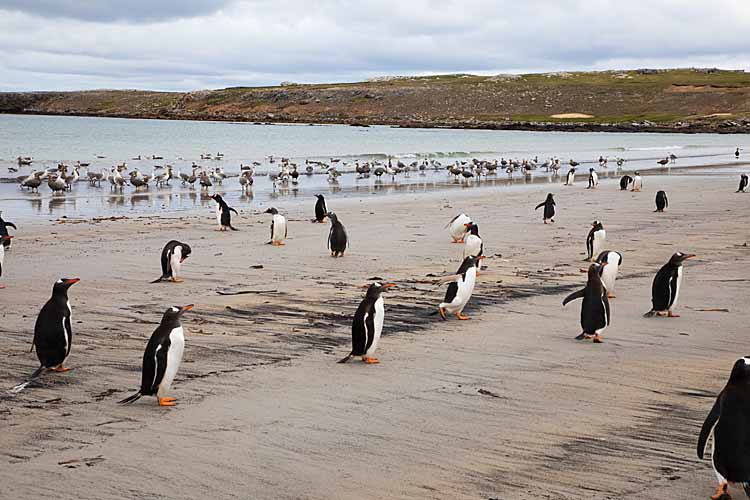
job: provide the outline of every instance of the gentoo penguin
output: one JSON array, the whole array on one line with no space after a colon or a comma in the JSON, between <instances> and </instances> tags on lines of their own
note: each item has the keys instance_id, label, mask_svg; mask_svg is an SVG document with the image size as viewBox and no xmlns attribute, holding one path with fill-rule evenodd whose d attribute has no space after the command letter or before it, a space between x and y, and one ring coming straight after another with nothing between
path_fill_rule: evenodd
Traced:
<instances>
[{"instance_id":1,"label":"gentoo penguin","mask_svg":"<svg viewBox=\"0 0 750 500\"><path fill-rule=\"evenodd\" d=\"M589 169L589 183L587 189L595 189L598 185L598 175L593 167Z\"/></svg>"},{"instance_id":2,"label":"gentoo penguin","mask_svg":"<svg viewBox=\"0 0 750 500\"><path fill-rule=\"evenodd\" d=\"M317 199L315 206L315 218L313 222L322 223L324 222L324 220L328 213L326 201L323 195L317 194L315 195Z\"/></svg>"},{"instance_id":3,"label":"gentoo penguin","mask_svg":"<svg viewBox=\"0 0 750 500\"><path fill-rule=\"evenodd\" d=\"M182 282L183 280L178 277L182 263L191 255L191 247L187 244L175 240L171 240L164 247L161 254L161 258L162 276L150 283L156 283L162 281Z\"/></svg>"},{"instance_id":4,"label":"gentoo penguin","mask_svg":"<svg viewBox=\"0 0 750 500\"><path fill-rule=\"evenodd\" d=\"M220 194L215 194L210 197L216 202L216 216L220 231L224 231L228 228L234 231L239 230L231 225L231 211L238 215L238 212L233 208L228 206Z\"/></svg>"},{"instance_id":5,"label":"gentoo penguin","mask_svg":"<svg viewBox=\"0 0 750 500\"><path fill-rule=\"evenodd\" d=\"M620 182L620 189L623 190L627 190L629 184L633 182L633 178L629 175L625 175L621 177Z\"/></svg>"},{"instance_id":6,"label":"gentoo penguin","mask_svg":"<svg viewBox=\"0 0 750 500\"><path fill-rule=\"evenodd\" d=\"M708 438L713 434L713 443L711 457L714 471L719 483L716 493L710 498L717 500L724 498L731 499L728 488L729 483L741 484L745 493L750 499L750 457L747 452L750 447L750 433L748 427L750 420L750 357L745 356L735 362L727 383L718 396L702 426L697 445L697 456L703 460Z\"/></svg>"},{"instance_id":7,"label":"gentoo penguin","mask_svg":"<svg viewBox=\"0 0 750 500\"><path fill-rule=\"evenodd\" d=\"M447 319L446 314L454 314L460 320L467 320L471 318L462 314L462 312L471 297L476 281L477 261L484 259L484 256L475 257L473 256L467 256L463 261L456 274L444 277L438 280L439 283L450 283L443 302L438 305L438 312L444 321Z\"/></svg>"},{"instance_id":8,"label":"gentoo penguin","mask_svg":"<svg viewBox=\"0 0 750 500\"><path fill-rule=\"evenodd\" d=\"M619 267L622 263L622 254L615 251L605 250L599 254L596 260L597 263L602 264L606 263L608 265L600 267L602 282L607 290L608 298L615 298L614 291L614 287L618 272Z\"/></svg>"},{"instance_id":9,"label":"gentoo penguin","mask_svg":"<svg viewBox=\"0 0 750 500\"><path fill-rule=\"evenodd\" d=\"M7 228L11 226L14 230L18 230L14 223L3 220L2 215L2 211L0 211L0 237L9 235ZM11 249L11 239L5 239L2 244L7 249Z\"/></svg>"},{"instance_id":10,"label":"gentoo penguin","mask_svg":"<svg viewBox=\"0 0 750 500\"><path fill-rule=\"evenodd\" d=\"M587 258L583 260L593 261L595 256L602 250L606 237L606 233L601 222L597 220L592 222L592 227L587 236L586 242L587 252Z\"/></svg>"},{"instance_id":11,"label":"gentoo penguin","mask_svg":"<svg viewBox=\"0 0 750 500\"><path fill-rule=\"evenodd\" d=\"M5 241L12 239L12 236L4 235L0 237L0 278L3 274L4 258L5 252L5 247L4 245ZM0 290L6 287L0 283Z\"/></svg>"},{"instance_id":12,"label":"gentoo penguin","mask_svg":"<svg viewBox=\"0 0 750 500\"><path fill-rule=\"evenodd\" d=\"M329 248L333 257L343 257L343 256L348 244L348 237L345 229L342 223L338 219L335 213L329 212L327 215L331 223L328 239L327 247Z\"/></svg>"},{"instance_id":13,"label":"gentoo penguin","mask_svg":"<svg viewBox=\"0 0 750 500\"><path fill-rule=\"evenodd\" d=\"M655 201L656 205L656 209L655 212L663 212L668 206L668 201L667 194L662 190L657 192Z\"/></svg>"},{"instance_id":14,"label":"gentoo penguin","mask_svg":"<svg viewBox=\"0 0 750 500\"><path fill-rule=\"evenodd\" d=\"M272 214L272 222L270 228L271 240L268 242L274 246L282 246L287 236L287 226L285 217L279 213L277 209L273 207L267 209L265 213Z\"/></svg>"},{"instance_id":15,"label":"gentoo penguin","mask_svg":"<svg viewBox=\"0 0 750 500\"><path fill-rule=\"evenodd\" d=\"M160 406L176 406L175 398L166 396L177 373L183 356L184 346L184 330L181 323L182 315L193 308L193 304L180 307L174 306L166 310L159 325L153 333L148 342L143 356L141 388L138 392L120 401L119 404L130 404L136 401L142 396L156 395L158 402Z\"/></svg>"},{"instance_id":16,"label":"gentoo penguin","mask_svg":"<svg viewBox=\"0 0 750 500\"><path fill-rule=\"evenodd\" d=\"M740 155L740 148L738 148L740 147L736 148L736 150L734 154L735 156L735 158L739 159Z\"/></svg>"},{"instance_id":17,"label":"gentoo penguin","mask_svg":"<svg viewBox=\"0 0 750 500\"><path fill-rule=\"evenodd\" d=\"M745 193L745 189L748 185L748 175L744 174L741 174L741 176L738 190L736 191L737 193L741 192Z\"/></svg>"},{"instance_id":18,"label":"gentoo penguin","mask_svg":"<svg viewBox=\"0 0 750 500\"><path fill-rule=\"evenodd\" d=\"M588 278L585 288L571 294L564 299L563 306L575 299L582 298L581 321L582 333L576 337L576 340L592 338L594 343L602 343L601 334L610 322L610 308L606 289L600 277L601 267L607 267L608 263L592 263L588 270Z\"/></svg>"},{"instance_id":19,"label":"gentoo penguin","mask_svg":"<svg viewBox=\"0 0 750 500\"><path fill-rule=\"evenodd\" d=\"M453 243L459 243L463 242L467 229L466 224L471 223L472 219L464 213L461 213L453 218L446 226L453 240Z\"/></svg>"},{"instance_id":20,"label":"gentoo penguin","mask_svg":"<svg viewBox=\"0 0 750 500\"><path fill-rule=\"evenodd\" d=\"M634 174L633 183L631 191L634 192L640 192L642 188L642 179L638 171L637 170Z\"/></svg>"},{"instance_id":21,"label":"gentoo penguin","mask_svg":"<svg viewBox=\"0 0 750 500\"><path fill-rule=\"evenodd\" d=\"M548 193L546 200L535 207L535 211L536 210L541 207L544 207L543 221L546 225L548 220L554 223L555 207L556 204L553 197L553 193Z\"/></svg>"},{"instance_id":22,"label":"gentoo penguin","mask_svg":"<svg viewBox=\"0 0 750 500\"><path fill-rule=\"evenodd\" d=\"M652 288L652 309L643 316L647 317L658 316L679 317L679 315L673 313L672 309L676 304L680 293L683 275L683 264L685 260L695 257L695 254L687 254L680 252L676 252L670 259L657 273L653 281Z\"/></svg>"},{"instance_id":23,"label":"gentoo penguin","mask_svg":"<svg viewBox=\"0 0 750 500\"><path fill-rule=\"evenodd\" d=\"M45 370L59 372L66 372L71 369L63 366L71 350L73 333L71 323L71 308L68 296L68 288L81 280L77 278L60 278L54 284L51 298L45 304L40 311L35 324L32 348L36 347L37 356L40 362L40 367L23 383L13 388L12 392L18 392L22 390Z\"/></svg>"},{"instance_id":24,"label":"gentoo penguin","mask_svg":"<svg viewBox=\"0 0 750 500\"><path fill-rule=\"evenodd\" d=\"M576 170L575 168L571 168L568 173L566 177L566 181L565 185L567 186L571 186L574 184L575 180L575 174Z\"/></svg>"},{"instance_id":25,"label":"gentoo penguin","mask_svg":"<svg viewBox=\"0 0 750 500\"><path fill-rule=\"evenodd\" d=\"M360 304L355 313L352 325L352 350L349 355L339 361L339 363L346 363L352 356L361 356L364 362L370 364L380 363L377 359L372 356L377 348L381 335L384 322L384 302L381 295L383 291L396 286L392 283L382 284L377 281L368 287L365 297Z\"/></svg>"},{"instance_id":26,"label":"gentoo penguin","mask_svg":"<svg viewBox=\"0 0 750 500\"><path fill-rule=\"evenodd\" d=\"M465 238L464 243L463 256L464 260L468 256L479 257L483 255L483 242L478 231L478 225L474 223L470 223L466 225L470 233ZM481 260L476 260L477 274L480 272Z\"/></svg>"}]
</instances>

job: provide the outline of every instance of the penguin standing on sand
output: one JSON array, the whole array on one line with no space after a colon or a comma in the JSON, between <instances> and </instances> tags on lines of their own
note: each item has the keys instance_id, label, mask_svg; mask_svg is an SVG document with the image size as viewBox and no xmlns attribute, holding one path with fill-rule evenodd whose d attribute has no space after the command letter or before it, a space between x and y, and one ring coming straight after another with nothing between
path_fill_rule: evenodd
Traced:
<instances>
[{"instance_id":1,"label":"penguin standing on sand","mask_svg":"<svg viewBox=\"0 0 750 500\"><path fill-rule=\"evenodd\" d=\"M745 193L745 189L748 185L748 175L746 174L741 174L741 176L738 190L736 191L737 193L741 192Z\"/></svg>"},{"instance_id":2,"label":"penguin standing on sand","mask_svg":"<svg viewBox=\"0 0 750 500\"><path fill-rule=\"evenodd\" d=\"M182 360L184 349L184 330L181 323L181 319L184 313L192 309L193 304L180 307L174 306L166 310L159 325L150 337L143 355L141 388L138 392L120 401L119 404L130 404L145 396L156 395L159 406L176 406L176 398L166 396L169 392Z\"/></svg>"},{"instance_id":3,"label":"penguin standing on sand","mask_svg":"<svg viewBox=\"0 0 750 500\"><path fill-rule=\"evenodd\" d=\"M348 244L348 237L345 229L335 213L331 212L327 214L331 224L328 238L328 242L327 246L330 250L333 257L343 257Z\"/></svg>"},{"instance_id":4,"label":"penguin standing on sand","mask_svg":"<svg viewBox=\"0 0 750 500\"><path fill-rule=\"evenodd\" d=\"M747 424L750 420L750 357L743 357L734 363L728 382L718 396L702 426L697 445L698 458L703 459L707 442L710 436L714 436L711 456L713 469L719 483L716 493L710 498L717 500L725 498L731 499L728 488L730 483L741 485L746 495L750 498L750 457L747 452L750 447L750 429Z\"/></svg>"},{"instance_id":5,"label":"penguin standing on sand","mask_svg":"<svg viewBox=\"0 0 750 500\"><path fill-rule=\"evenodd\" d=\"M2 211L0 211L0 237L9 235L7 227L11 227L15 230L17 230L16 224L3 220L2 215ZM11 239L6 239L1 244L7 249L11 249Z\"/></svg>"},{"instance_id":6,"label":"penguin standing on sand","mask_svg":"<svg viewBox=\"0 0 750 500\"><path fill-rule=\"evenodd\" d=\"M655 200L656 208L655 212L663 212L668 206L668 200L666 192L662 190L657 192Z\"/></svg>"},{"instance_id":7,"label":"penguin standing on sand","mask_svg":"<svg viewBox=\"0 0 750 500\"><path fill-rule=\"evenodd\" d=\"M13 388L12 392L19 392L40 375L45 370L57 372L66 372L71 369L63 366L71 351L73 335L71 317L72 311L68 295L68 289L74 284L81 280L77 278L60 278L54 284L51 298L46 302L40 311L35 324L32 349L36 348L36 352L41 366L23 383Z\"/></svg>"},{"instance_id":8,"label":"penguin standing on sand","mask_svg":"<svg viewBox=\"0 0 750 500\"><path fill-rule=\"evenodd\" d=\"M361 356L364 362L370 364L379 363L378 359L372 357L378 345L384 323L384 302L381 293L397 285L390 283L382 284L376 281L368 287L366 295L356 310L352 324L352 350L349 355L339 361L339 363L346 363L352 356Z\"/></svg>"},{"instance_id":9,"label":"penguin standing on sand","mask_svg":"<svg viewBox=\"0 0 750 500\"><path fill-rule=\"evenodd\" d=\"M239 215L235 208L229 207L220 194L215 194L210 197L217 203L216 208L216 216L220 231L225 231L228 229L235 231L239 230L231 225L231 211L238 215Z\"/></svg>"},{"instance_id":10,"label":"penguin standing on sand","mask_svg":"<svg viewBox=\"0 0 750 500\"><path fill-rule=\"evenodd\" d=\"M182 282L183 280L178 277L182 263L191 255L191 247L187 244L175 240L171 240L164 247L161 254L161 260L162 276L150 283L156 283L162 281Z\"/></svg>"},{"instance_id":11,"label":"penguin standing on sand","mask_svg":"<svg viewBox=\"0 0 750 500\"><path fill-rule=\"evenodd\" d=\"M576 169L574 168L570 168L568 173L567 173L565 186L571 186L574 184L575 180L575 175Z\"/></svg>"},{"instance_id":12,"label":"penguin standing on sand","mask_svg":"<svg viewBox=\"0 0 750 500\"><path fill-rule=\"evenodd\" d=\"M535 207L535 211L536 210L541 207L544 207L543 221L546 225L548 220L554 223L555 207L556 203L555 202L552 193L548 193L547 197L544 202L541 203Z\"/></svg>"},{"instance_id":13,"label":"penguin standing on sand","mask_svg":"<svg viewBox=\"0 0 750 500\"><path fill-rule=\"evenodd\" d=\"M323 195L317 194L315 195L317 199L315 206L315 220L312 222L323 223L324 220L328 213L326 201Z\"/></svg>"},{"instance_id":14,"label":"penguin standing on sand","mask_svg":"<svg viewBox=\"0 0 750 500\"><path fill-rule=\"evenodd\" d=\"M587 189L595 189L598 185L598 175L593 167L589 169L589 183Z\"/></svg>"},{"instance_id":15,"label":"penguin standing on sand","mask_svg":"<svg viewBox=\"0 0 750 500\"><path fill-rule=\"evenodd\" d=\"M455 314L456 318L460 320L468 320L472 318L461 313L471 297L476 282L477 262L482 260L485 256L474 257L469 255L463 261L456 274L447 276L439 279L437 283L450 283L447 290L444 301L438 305L438 312L443 320L447 319L446 314Z\"/></svg>"},{"instance_id":16,"label":"penguin standing on sand","mask_svg":"<svg viewBox=\"0 0 750 500\"><path fill-rule=\"evenodd\" d=\"M285 217L279 213L277 209L273 207L267 209L265 213L272 214L272 220L270 230L271 239L268 243L274 246L283 246L288 233L287 232L287 225Z\"/></svg>"},{"instance_id":17,"label":"penguin standing on sand","mask_svg":"<svg viewBox=\"0 0 750 500\"><path fill-rule=\"evenodd\" d=\"M592 338L594 343L602 343L601 335L604 330L610 323L610 308L606 289L600 277L601 268L609 265L606 263L592 263L588 270L588 276L587 283L585 288L571 294L564 299L563 306L575 299L583 298L580 321L582 329L582 333L576 337L576 340L588 339Z\"/></svg>"},{"instance_id":18,"label":"penguin standing on sand","mask_svg":"<svg viewBox=\"0 0 750 500\"><path fill-rule=\"evenodd\" d=\"M601 279L607 291L608 298L615 298L614 292L614 288L619 268L622 263L622 254L615 251L605 250L598 255L596 262L600 264L605 264L607 265L600 268L601 274Z\"/></svg>"},{"instance_id":19,"label":"penguin standing on sand","mask_svg":"<svg viewBox=\"0 0 750 500\"><path fill-rule=\"evenodd\" d=\"M587 258L585 260L593 262L594 258L603 248L606 238L606 232L601 222L597 220L592 222L592 227L587 236L586 242L587 252Z\"/></svg>"},{"instance_id":20,"label":"penguin standing on sand","mask_svg":"<svg viewBox=\"0 0 750 500\"><path fill-rule=\"evenodd\" d=\"M620 189L623 190L627 190L628 186L633 182L633 178L629 175L625 175L621 177L620 182Z\"/></svg>"},{"instance_id":21,"label":"penguin standing on sand","mask_svg":"<svg viewBox=\"0 0 750 500\"><path fill-rule=\"evenodd\" d=\"M631 191L634 192L640 192L642 188L642 178L639 172L637 170L634 174L633 183Z\"/></svg>"},{"instance_id":22,"label":"penguin standing on sand","mask_svg":"<svg viewBox=\"0 0 750 500\"><path fill-rule=\"evenodd\" d=\"M4 235L0 237L0 277L2 277L3 273L4 260L5 250L5 244L4 246L5 241L12 239L12 236ZM6 287L0 283L0 289L4 289Z\"/></svg>"},{"instance_id":23,"label":"penguin standing on sand","mask_svg":"<svg viewBox=\"0 0 750 500\"><path fill-rule=\"evenodd\" d=\"M673 313L672 309L676 304L680 294L683 275L683 264L685 260L695 257L695 254L687 254L680 252L676 252L670 259L657 273L653 281L652 288L652 309L643 316L647 317L658 316L679 317L679 315Z\"/></svg>"},{"instance_id":24,"label":"penguin standing on sand","mask_svg":"<svg viewBox=\"0 0 750 500\"><path fill-rule=\"evenodd\" d=\"M462 243L466 234L467 230L466 224L471 223L472 219L464 213L456 215L446 226L453 240L453 243Z\"/></svg>"}]
</instances>

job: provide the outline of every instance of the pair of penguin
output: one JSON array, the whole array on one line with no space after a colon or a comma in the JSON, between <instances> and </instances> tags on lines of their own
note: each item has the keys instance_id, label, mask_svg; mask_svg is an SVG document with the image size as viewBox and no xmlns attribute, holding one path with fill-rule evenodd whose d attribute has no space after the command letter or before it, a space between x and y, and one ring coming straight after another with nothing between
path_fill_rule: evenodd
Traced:
<instances>
[{"instance_id":1,"label":"pair of penguin","mask_svg":"<svg viewBox=\"0 0 750 500\"><path fill-rule=\"evenodd\" d=\"M593 261L595 256L602 250L606 239L606 232L601 221L595 219L592 224L586 240L587 256L584 260Z\"/></svg>"},{"instance_id":2,"label":"pair of penguin","mask_svg":"<svg viewBox=\"0 0 750 500\"><path fill-rule=\"evenodd\" d=\"M226 231L228 228L234 231L238 231L231 223L231 211L238 215L240 214L233 208L228 206L228 205L221 195L215 194L210 197L216 202L216 216L220 231Z\"/></svg>"},{"instance_id":3,"label":"pair of penguin","mask_svg":"<svg viewBox=\"0 0 750 500\"><path fill-rule=\"evenodd\" d=\"M274 246L281 246L285 245L284 241L288 235L287 222L285 217L279 213L277 209L273 207L271 207L264 212L272 215L272 220L270 228L270 240L268 243Z\"/></svg>"},{"instance_id":4,"label":"pair of penguin","mask_svg":"<svg viewBox=\"0 0 750 500\"><path fill-rule=\"evenodd\" d=\"M190 255L192 251L191 247L187 244L175 240L171 240L166 244L161 253L161 260L162 276L150 283L156 283L164 281L179 282L184 281L178 277L182 264Z\"/></svg>"},{"instance_id":5,"label":"pair of penguin","mask_svg":"<svg viewBox=\"0 0 750 500\"><path fill-rule=\"evenodd\" d=\"M327 248L330 250L333 257L343 257L349 242L347 233L343 225L335 213L328 211L324 195L316 194L315 215L313 222L323 223L328 216L331 224L327 240Z\"/></svg>"},{"instance_id":6,"label":"pair of penguin","mask_svg":"<svg viewBox=\"0 0 750 500\"><path fill-rule=\"evenodd\" d=\"M535 207L535 211L536 210L544 206L543 221L546 225L549 221L554 223L555 207L556 204L553 197L553 193L548 193L547 197L544 202L541 203Z\"/></svg>"}]
</instances>

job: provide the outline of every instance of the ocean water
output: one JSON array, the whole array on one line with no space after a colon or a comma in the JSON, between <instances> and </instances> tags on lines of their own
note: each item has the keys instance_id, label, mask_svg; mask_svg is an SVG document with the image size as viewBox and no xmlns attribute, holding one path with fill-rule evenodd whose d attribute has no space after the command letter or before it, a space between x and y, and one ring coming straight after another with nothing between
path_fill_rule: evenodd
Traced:
<instances>
[{"instance_id":1,"label":"ocean water","mask_svg":"<svg viewBox=\"0 0 750 500\"><path fill-rule=\"evenodd\" d=\"M170 186L137 193L129 186L115 194L106 182L100 187L91 187L82 179L71 192L53 195L45 182L36 194L20 190L14 179L35 170L53 167L62 162L72 166L77 161L91 164L89 168L97 172L125 162L129 170L136 167L143 173L151 173L156 165L168 165L187 173L193 161L209 170L221 166L227 174L238 174L240 164L258 163L253 191L243 196L236 178L229 178L215 188L232 204L269 205L308 199L318 191L332 197L368 194L388 194L426 190L525 184L529 182L559 182L541 169L534 171L531 180L517 171L511 179L502 171L479 182L455 181L443 168L405 176L361 179L353 172L355 161L401 161L407 164L424 158L438 161L444 166L469 159L539 159L540 164L550 157L560 157L563 175L571 158L581 163L579 176L592 165L604 176L619 176L613 159L624 158L626 171L660 168L656 161L674 153L678 158L670 170L719 164L722 173L733 175L744 167L750 140L745 135L592 133L427 129L403 129L384 126L356 127L341 125L278 125L224 122L206 122L16 115L0 115L0 207L11 219L126 215L182 212L204 208L211 203L208 194L188 188L173 180ZM336 183L330 183L324 169L316 168L314 176L301 175L299 184L274 187L266 174L279 169L279 161L271 162L271 158L288 158L304 172L305 160L324 161L339 159L337 169L345 172ZM16 157L33 157L33 165L19 168ZM201 160L201 154L223 153L223 160ZM599 155L610 158L608 170L598 168ZM733 153L737 146L745 150L740 161L736 161ZM164 159L146 159L155 155Z\"/></svg>"}]
</instances>

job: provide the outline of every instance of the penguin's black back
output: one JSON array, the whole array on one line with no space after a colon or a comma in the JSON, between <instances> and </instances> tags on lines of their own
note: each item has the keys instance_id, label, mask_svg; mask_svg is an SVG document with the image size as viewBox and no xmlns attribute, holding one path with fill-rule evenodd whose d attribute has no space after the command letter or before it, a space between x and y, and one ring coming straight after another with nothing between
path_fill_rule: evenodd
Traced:
<instances>
[{"instance_id":1,"label":"penguin's black back","mask_svg":"<svg viewBox=\"0 0 750 500\"><path fill-rule=\"evenodd\" d=\"M626 190L628 185L632 182L633 178L628 175L624 175L620 180L620 189L622 190Z\"/></svg>"},{"instance_id":2,"label":"penguin's black back","mask_svg":"<svg viewBox=\"0 0 750 500\"><path fill-rule=\"evenodd\" d=\"M321 222L323 221L327 213L327 209L325 199L322 195L317 195L317 200L315 206L315 213L316 221Z\"/></svg>"},{"instance_id":3,"label":"penguin's black back","mask_svg":"<svg viewBox=\"0 0 750 500\"><path fill-rule=\"evenodd\" d=\"M470 257L466 257L455 274L462 276L462 280L466 280L466 273L468 270L476 265L477 260ZM449 285L445 297L444 302L449 303L453 301L457 294L458 290L458 283L455 281L451 281Z\"/></svg>"},{"instance_id":4,"label":"penguin's black back","mask_svg":"<svg viewBox=\"0 0 750 500\"><path fill-rule=\"evenodd\" d=\"M652 283L652 309L655 311L664 311L668 309L672 306L677 290L677 282L679 266L674 264L670 261L659 269Z\"/></svg>"},{"instance_id":5,"label":"penguin's black back","mask_svg":"<svg viewBox=\"0 0 750 500\"><path fill-rule=\"evenodd\" d=\"M181 246L182 248L182 259L187 258L191 252L191 249L189 245L182 243L176 240L170 240L165 246L162 251L161 258L161 264L163 277L172 277L171 258L174 253L176 247Z\"/></svg>"},{"instance_id":6,"label":"penguin's black back","mask_svg":"<svg viewBox=\"0 0 750 500\"><path fill-rule=\"evenodd\" d=\"M156 329L153 333L147 344L143 357L141 391L141 395L152 395L156 393L166 372L168 352L171 345L171 342L169 337L172 330L180 326L179 321L175 322L163 322Z\"/></svg>"},{"instance_id":7,"label":"penguin's black back","mask_svg":"<svg viewBox=\"0 0 750 500\"><path fill-rule=\"evenodd\" d=\"M608 301L606 290L597 275L596 281L592 283L590 279L584 291L583 301L581 309L581 325L583 333L593 334L597 331L607 326L609 322Z\"/></svg>"},{"instance_id":8,"label":"penguin's black back","mask_svg":"<svg viewBox=\"0 0 750 500\"><path fill-rule=\"evenodd\" d=\"M378 298L365 297L356 310L352 324L352 355L359 356L363 356L371 346L373 341L375 328L374 324L375 312L375 303Z\"/></svg>"},{"instance_id":9,"label":"penguin's black back","mask_svg":"<svg viewBox=\"0 0 750 500\"><path fill-rule=\"evenodd\" d=\"M665 191L661 190L657 192L655 201L657 209L657 211L663 211L668 205L668 199Z\"/></svg>"},{"instance_id":10,"label":"penguin's black back","mask_svg":"<svg viewBox=\"0 0 750 500\"><path fill-rule=\"evenodd\" d=\"M743 384L728 384L719 397L720 417L714 429L714 446L713 459L716 470L730 482L745 482L750 481L750 454L746 451L750 449L750 386Z\"/></svg>"},{"instance_id":11,"label":"penguin's black back","mask_svg":"<svg viewBox=\"0 0 750 500\"><path fill-rule=\"evenodd\" d=\"M54 367L60 365L70 353L72 342L72 331L70 319L70 313L67 303L67 294L53 293L53 295L42 308L36 320L34 332L34 344L40 364L45 367ZM66 331L70 332L68 337Z\"/></svg>"},{"instance_id":12,"label":"penguin's black back","mask_svg":"<svg viewBox=\"0 0 750 500\"><path fill-rule=\"evenodd\" d=\"M332 252L343 253L346 249L348 238L344 227L339 220L332 223L329 235L329 245Z\"/></svg>"}]
</instances>

